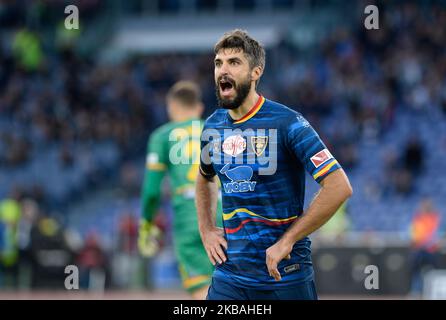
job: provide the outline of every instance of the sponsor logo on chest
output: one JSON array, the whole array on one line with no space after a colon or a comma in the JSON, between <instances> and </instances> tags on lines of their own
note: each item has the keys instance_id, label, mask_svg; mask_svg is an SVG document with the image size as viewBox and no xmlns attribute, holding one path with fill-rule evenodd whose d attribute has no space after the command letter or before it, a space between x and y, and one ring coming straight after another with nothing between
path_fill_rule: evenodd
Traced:
<instances>
[{"instance_id":1,"label":"sponsor logo on chest","mask_svg":"<svg viewBox=\"0 0 446 320\"><path fill-rule=\"evenodd\" d=\"M231 180L231 182L222 184L226 193L236 193L254 191L257 181L251 181L253 174L253 169L249 166L245 165L237 166L232 169L230 164L226 164L220 171L220 173L226 175L227 178Z\"/></svg>"},{"instance_id":2,"label":"sponsor logo on chest","mask_svg":"<svg viewBox=\"0 0 446 320\"><path fill-rule=\"evenodd\" d=\"M246 140L241 136L243 135L234 135L225 139L222 145L222 149L224 153L232 156L235 157L241 153L245 150L246 150Z\"/></svg>"}]
</instances>

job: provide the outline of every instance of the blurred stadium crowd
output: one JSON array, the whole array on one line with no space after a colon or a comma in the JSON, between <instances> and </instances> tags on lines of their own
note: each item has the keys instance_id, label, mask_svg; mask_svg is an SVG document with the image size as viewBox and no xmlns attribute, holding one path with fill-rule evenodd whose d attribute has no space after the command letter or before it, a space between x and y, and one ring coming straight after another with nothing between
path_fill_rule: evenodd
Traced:
<instances>
[{"instance_id":1,"label":"blurred stadium crowd","mask_svg":"<svg viewBox=\"0 0 446 320\"><path fill-rule=\"evenodd\" d=\"M120 63L111 65L76 53L75 45L60 44L50 50L36 27L25 28L19 19L2 19L1 29L15 32L12 37L1 37L0 58L0 287L27 285L38 287L43 274L42 268L76 263L86 270L101 268L109 286L129 286L129 280L121 280L129 258L138 261L136 245L140 187L143 175L145 150L148 136L153 129L167 121L164 96L171 85L179 79L192 79L202 87L207 116L215 109L212 53L179 53L133 56ZM279 44L267 50L267 67L259 91L267 98L279 101L300 111L317 130L349 175L356 194L343 209L341 226L333 232L382 232L410 241L418 236L409 231L421 202L430 199L428 211L444 219L446 204L446 178L442 166L446 153L446 11L445 5L422 7L409 3L387 7L380 20L380 29L370 32L364 28L361 20L353 27L332 30L311 53L304 53L292 45L285 34ZM443 219L431 231L435 242L441 239L445 224ZM47 250L59 250L60 254L49 261L45 255ZM308 181L308 197L317 189L315 183ZM144 264L136 263L140 278L145 276ZM14 7L15 13L19 18L26 9ZM168 229L169 218L160 222ZM27 280L7 282L22 277L28 276Z\"/></svg>"}]
</instances>

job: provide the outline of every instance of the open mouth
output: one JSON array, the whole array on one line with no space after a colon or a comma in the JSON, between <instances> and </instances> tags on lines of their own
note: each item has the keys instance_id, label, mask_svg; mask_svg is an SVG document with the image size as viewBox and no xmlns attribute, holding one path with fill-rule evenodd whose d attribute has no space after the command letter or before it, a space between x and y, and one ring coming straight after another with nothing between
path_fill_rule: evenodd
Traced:
<instances>
[{"instance_id":1,"label":"open mouth","mask_svg":"<svg viewBox=\"0 0 446 320\"><path fill-rule=\"evenodd\" d=\"M224 93L226 93L230 91L234 88L233 82L229 80L223 79L219 81L220 90Z\"/></svg>"}]
</instances>

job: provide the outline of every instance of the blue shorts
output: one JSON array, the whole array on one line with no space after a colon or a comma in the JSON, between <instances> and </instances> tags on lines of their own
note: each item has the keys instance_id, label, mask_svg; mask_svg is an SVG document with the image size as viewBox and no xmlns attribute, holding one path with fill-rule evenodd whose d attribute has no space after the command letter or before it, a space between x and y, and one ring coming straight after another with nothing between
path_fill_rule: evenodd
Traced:
<instances>
[{"instance_id":1,"label":"blue shorts","mask_svg":"<svg viewBox=\"0 0 446 320\"><path fill-rule=\"evenodd\" d=\"M282 287L275 290L262 290L250 288L242 288L220 278L213 277L211 285L208 291L207 300L318 300L314 282L313 280L296 284L289 287Z\"/></svg>"}]
</instances>

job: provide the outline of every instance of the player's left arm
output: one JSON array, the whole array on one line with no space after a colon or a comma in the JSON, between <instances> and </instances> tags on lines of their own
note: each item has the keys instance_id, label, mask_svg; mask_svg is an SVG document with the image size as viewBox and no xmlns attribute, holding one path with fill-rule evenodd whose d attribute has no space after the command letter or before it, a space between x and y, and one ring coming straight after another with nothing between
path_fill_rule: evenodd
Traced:
<instances>
[{"instance_id":1,"label":"player's left arm","mask_svg":"<svg viewBox=\"0 0 446 320\"><path fill-rule=\"evenodd\" d=\"M289 255L295 243L301 239L317 230L329 220L343 203L346 200L352 195L352 188L346 175L343 169L339 168L328 175L321 183L322 186L309 207L303 217L295 221L276 244L267 249L266 253L268 270L271 276L280 281L281 277L277 267L278 263Z\"/></svg>"},{"instance_id":2,"label":"player's left arm","mask_svg":"<svg viewBox=\"0 0 446 320\"><path fill-rule=\"evenodd\" d=\"M352 195L353 191L348 178L344 171L328 150L312 127L308 123L296 122L290 126L289 142L295 155L301 160L306 169L321 186L319 191L303 216L295 221L278 241L266 251L266 263L270 274L277 281L281 279L277 266L282 259L286 258L290 258L290 254L295 243L318 229L328 221L335 213L342 204Z\"/></svg>"}]
</instances>

